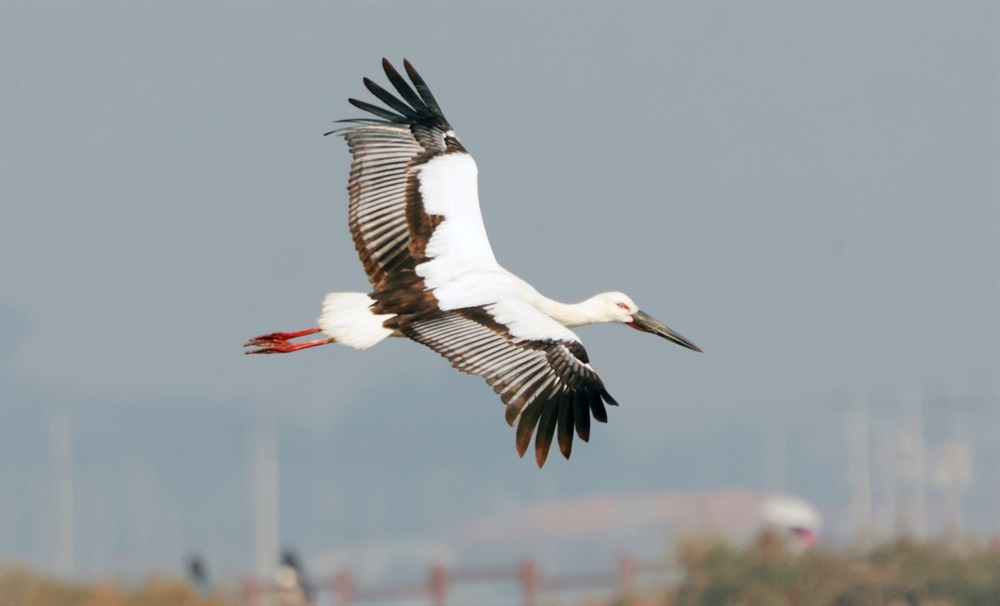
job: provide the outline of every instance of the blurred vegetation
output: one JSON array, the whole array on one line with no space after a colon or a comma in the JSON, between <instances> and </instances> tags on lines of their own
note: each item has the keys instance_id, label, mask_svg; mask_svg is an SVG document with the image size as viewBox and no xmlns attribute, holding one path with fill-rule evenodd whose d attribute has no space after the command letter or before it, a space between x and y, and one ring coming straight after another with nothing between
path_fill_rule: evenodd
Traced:
<instances>
[{"instance_id":1,"label":"blurred vegetation","mask_svg":"<svg viewBox=\"0 0 1000 606\"><path fill-rule=\"evenodd\" d=\"M63 581L39 574L18 566L0 567L0 606L224 606L225 602L221 598L200 596L187 584L181 581L161 578L152 578L136 588L126 589L113 582L79 583Z\"/></svg>"},{"instance_id":2,"label":"blurred vegetation","mask_svg":"<svg viewBox=\"0 0 1000 606\"><path fill-rule=\"evenodd\" d=\"M659 589L648 595L612 601L617 606L979 606L1000 606L1000 549L972 545L958 546L944 541L918 543L901 540L866 554L819 549L798 553L789 549L785 542L771 535L763 535L749 547L739 548L722 541L684 541L676 549L683 578L676 585Z\"/></svg>"},{"instance_id":3,"label":"blurred vegetation","mask_svg":"<svg viewBox=\"0 0 1000 606\"><path fill-rule=\"evenodd\" d=\"M615 606L1000 606L1000 548L977 545L959 545L944 541L916 543L902 540L866 553L820 549L803 552L792 550L779 538L766 534L750 545L741 548L720 540L686 540L676 547L676 561L670 567L679 572L675 583L608 602L585 602ZM16 566L0 567L0 606L234 606L239 600L222 594L203 598L184 581L154 578L135 588L125 589L113 582L77 583L58 580Z\"/></svg>"}]
</instances>

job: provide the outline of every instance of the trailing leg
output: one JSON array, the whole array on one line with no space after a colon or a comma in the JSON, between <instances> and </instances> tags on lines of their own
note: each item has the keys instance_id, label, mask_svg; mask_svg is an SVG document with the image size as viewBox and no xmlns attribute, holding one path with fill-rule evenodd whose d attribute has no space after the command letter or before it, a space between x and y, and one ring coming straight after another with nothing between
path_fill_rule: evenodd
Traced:
<instances>
[{"instance_id":1,"label":"trailing leg","mask_svg":"<svg viewBox=\"0 0 1000 606\"><path fill-rule=\"evenodd\" d=\"M267 354L288 353L304 349L335 342L332 337L305 342L291 343L292 339L321 332L318 327L295 332L277 332L252 338L242 346L256 348L244 352L248 354Z\"/></svg>"}]
</instances>

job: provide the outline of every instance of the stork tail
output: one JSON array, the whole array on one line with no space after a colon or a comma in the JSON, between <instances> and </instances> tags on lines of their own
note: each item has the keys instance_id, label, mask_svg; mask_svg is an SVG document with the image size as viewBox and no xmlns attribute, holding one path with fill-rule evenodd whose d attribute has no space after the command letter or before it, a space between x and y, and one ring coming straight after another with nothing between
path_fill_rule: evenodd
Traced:
<instances>
[{"instance_id":1,"label":"stork tail","mask_svg":"<svg viewBox=\"0 0 1000 606\"><path fill-rule=\"evenodd\" d=\"M384 328L384 322L394 317L394 314L374 314L370 307L376 302L365 293L330 293L324 298L323 310L318 321L319 329L335 341L357 349L365 349L376 344L394 333L394 329Z\"/></svg>"}]
</instances>

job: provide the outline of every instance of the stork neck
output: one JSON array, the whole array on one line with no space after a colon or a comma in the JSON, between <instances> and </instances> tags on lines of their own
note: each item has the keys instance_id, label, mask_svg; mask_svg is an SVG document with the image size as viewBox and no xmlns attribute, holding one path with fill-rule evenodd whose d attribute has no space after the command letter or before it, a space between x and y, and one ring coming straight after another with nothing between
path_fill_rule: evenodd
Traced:
<instances>
[{"instance_id":1,"label":"stork neck","mask_svg":"<svg viewBox=\"0 0 1000 606\"><path fill-rule=\"evenodd\" d=\"M562 303L540 295L535 304L538 309L564 326L571 328L594 323L600 321L594 317L591 307L588 304L589 300L580 303L572 304Z\"/></svg>"}]
</instances>

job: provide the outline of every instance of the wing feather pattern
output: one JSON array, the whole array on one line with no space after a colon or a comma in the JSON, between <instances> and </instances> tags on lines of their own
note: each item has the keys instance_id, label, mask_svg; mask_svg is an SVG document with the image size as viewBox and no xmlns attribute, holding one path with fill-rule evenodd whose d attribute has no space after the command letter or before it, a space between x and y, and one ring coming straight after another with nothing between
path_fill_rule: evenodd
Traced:
<instances>
[{"instance_id":1,"label":"wing feather pattern","mask_svg":"<svg viewBox=\"0 0 1000 606\"><path fill-rule=\"evenodd\" d=\"M387 107L349 98L352 105L379 118L345 120L350 126L332 131L346 138L352 157L348 190L350 199L348 221L355 246L370 281L377 291L388 287L386 280L394 272L413 270L426 256L424 250L440 218L430 216L424 209L418 176L421 167L441 155L466 153L424 81L408 62L404 61L405 70L413 83L411 88L404 77L384 58L383 68L398 97L368 78L363 79L366 88Z\"/></svg>"},{"instance_id":2,"label":"wing feather pattern","mask_svg":"<svg viewBox=\"0 0 1000 606\"><path fill-rule=\"evenodd\" d=\"M433 312L400 322L400 330L408 337L429 347L448 359L457 370L483 377L507 405L506 420L511 425L517 424L515 440L518 455L523 457L535 433L535 458L540 468L545 463L552 441L556 437L560 451L566 458L570 456L574 431L584 441L589 440L591 413L597 421L606 422L605 403L616 405L588 360L581 342L562 339L529 339L516 337L490 313L492 305ZM562 326L526 304L516 312L537 325L552 322L554 334L564 334ZM508 305L504 311L508 318L513 312Z\"/></svg>"}]
</instances>

